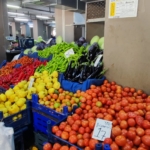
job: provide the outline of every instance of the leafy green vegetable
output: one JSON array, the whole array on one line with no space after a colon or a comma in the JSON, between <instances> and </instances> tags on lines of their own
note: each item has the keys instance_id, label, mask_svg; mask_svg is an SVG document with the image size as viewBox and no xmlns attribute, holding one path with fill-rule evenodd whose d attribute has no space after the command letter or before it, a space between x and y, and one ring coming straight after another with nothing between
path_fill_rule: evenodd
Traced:
<instances>
[{"instance_id":1,"label":"leafy green vegetable","mask_svg":"<svg viewBox=\"0 0 150 150\"><path fill-rule=\"evenodd\" d=\"M98 42L100 37L99 36L95 36L91 39L90 43L91 45Z\"/></svg>"},{"instance_id":2,"label":"leafy green vegetable","mask_svg":"<svg viewBox=\"0 0 150 150\"><path fill-rule=\"evenodd\" d=\"M63 40L61 36L58 36L56 39L56 44L59 44L63 42Z\"/></svg>"},{"instance_id":3,"label":"leafy green vegetable","mask_svg":"<svg viewBox=\"0 0 150 150\"><path fill-rule=\"evenodd\" d=\"M104 47L104 37L103 37L99 39L98 44L100 49L103 49Z\"/></svg>"}]
</instances>

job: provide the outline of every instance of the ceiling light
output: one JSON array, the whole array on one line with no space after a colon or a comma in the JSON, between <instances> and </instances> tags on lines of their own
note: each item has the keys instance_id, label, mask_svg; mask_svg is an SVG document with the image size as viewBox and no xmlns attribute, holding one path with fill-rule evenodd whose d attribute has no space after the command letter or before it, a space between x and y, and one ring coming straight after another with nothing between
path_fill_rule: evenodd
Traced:
<instances>
[{"instance_id":1,"label":"ceiling light","mask_svg":"<svg viewBox=\"0 0 150 150\"><path fill-rule=\"evenodd\" d=\"M29 19L25 18L15 18L16 21L29 21Z\"/></svg>"},{"instance_id":2,"label":"ceiling light","mask_svg":"<svg viewBox=\"0 0 150 150\"><path fill-rule=\"evenodd\" d=\"M12 5L7 4L7 7L13 8L17 8L18 9L22 7L18 6Z\"/></svg>"},{"instance_id":3,"label":"ceiling light","mask_svg":"<svg viewBox=\"0 0 150 150\"><path fill-rule=\"evenodd\" d=\"M53 6L57 5L57 3L53 3L48 6Z\"/></svg>"},{"instance_id":4,"label":"ceiling light","mask_svg":"<svg viewBox=\"0 0 150 150\"><path fill-rule=\"evenodd\" d=\"M8 12L8 14L12 15L16 15L23 16L26 14L12 12Z\"/></svg>"},{"instance_id":5,"label":"ceiling light","mask_svg":"<svg viewBox=\"0 0 150 150\"><path fill-rule=\"evenodd\" d=\"M38 18L45 19L49 19L49 17L45 16L41 16L37 15L36 17Z\"/></svg>"}]
</instances>

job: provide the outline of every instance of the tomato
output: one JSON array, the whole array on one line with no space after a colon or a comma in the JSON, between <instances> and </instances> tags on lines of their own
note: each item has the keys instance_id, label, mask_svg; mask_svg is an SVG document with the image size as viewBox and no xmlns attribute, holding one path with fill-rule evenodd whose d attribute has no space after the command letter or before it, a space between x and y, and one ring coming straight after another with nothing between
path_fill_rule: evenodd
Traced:
<instances>
[{"instance_id":1,"label":"tomato","mask_svg":"<svg viewBox=\"0 0 150 150\"><path fill-rule=\"evenodd\" d=\"M69 132L69 136L78 134L75 132L77 131L73 131L73 130Z\"/></svg>"},{"instance_id":2,"label":"tomato","mask_svg":"<svg viewBox=\"0 0 150 150\"><path fill-rule=\"evenodd\" d=\"M61 146L59 143L55 143L53 146L53 150L60 150Z\"/></svg>"},{"instance_id":3,"label":"tomato","mask_svg":"<svg viewBox=\"0 0 150 150\"><path fill-rule=\"evenodd\" d=\"M90 129L92 129L93 131L95 124L96 121L95 120L91 120L90 122L89 120L89 125Z\"/></svg>"},{"instance_id":4,"label":"tomato","mask_svg":"<svg viewBox=\"0 0 150 150\"><path fill-rule=\"evenodd\" d=\"M142 90L138 90L137 93L139 96L143 94Z\"/></svg>"},{"instance_id":5,"label":"tomato","mask_svg":"<svg viewBox=\"0 0 150 150\"><path fill-rule=\"evenodd\" d=\"M74 123L74 122L73 118L67 118L67 121L69 125L73 125Z\"/></svg>"},{"instance_id":6,"label":"tomato","mask_svg":"<svg viewBox=\"0 0 150 150\"><path fill-rule=\"evenodd\" d=\"M86 127L85 130L86 133L91 133L91 129L88 127Z\"/></svg>"},{"instance_id":7,"label":"tomato","mask_svg":"<svg viewBox=\"0 0 150 150\"><path fill-rule=\"evenodd\" d=\"M135 144L133 145L139 146L141 143L141 138L138 136L136 136L133 142Z\"/></svg>"},{"instance_id":8,"label":"tomato","mask_svg":"<svg viewBox=\"0 0 150 150\"><path fill-rule=\"evenodd\" d=\"M62 132L63 131L59 130L55 133L56 135L56 136L60 137L62 133Z\"/></svg>"},{"instance_id":9,"label":"tomato","mask_svg":"<svg viewBox=\"0 0 150 150\"><path fill-rule=\"evenodd\" d=\"M69 132L71 131L71 129L70 125L66 125L66 126L64 130L64 131Z\"/></svg>"},{"instance_id":10,"label":"tomato","mask_svg":"<svg viewBox=\"0 0 150 150\"><path fill-rule=\"evenodd\" d=\"M60 122L59 128L60 130L64 130L65 127L67 123L66 122L62 122L61 124Z\"/></svg>"},{"instance_id":11,"label":"tomato","mask_svg":"<svg viewBox=\"0 0 150 150\"><path fill-rule=\"evenodd\" d=\"M69 147L67 146L63 146L59 149L62 150L69 150Z\"/></svg>"},{"instance_id":12,"label":"tomato","mask_svg":"<svg viewBox=\"0 0 150 150\"><path fill-rule=\"evenodd\" d=\"M124 136L120 135L116 137L115 140L116 144L119 146L125 146L127 142L126 138Z\"/></svg>"},{"instance_id":13,"label":"tomato","mask_svg":"<svg viewBox=\"0 0 150 150\"><path fill-rule=\"evenodd\" d=\"M105 116L101 113L98 113L96 117L96 118L103 119L104 117Z\"/></svg>"},{"instance_id":14,"label":"tomato","mask_svg":"<svg viewBox=\"0 0 150 150\"><path fill-rule=\"evenodd\" d=\"M134 140L136 136L136 133L133 131L128 131L127 134L128 139L130 140Z\"/></svg>"},{"instance_id":15,"label":"tomato","mask_svg":"<svg viewBox=\"0 0 150 150\"><path fill-rule=\"evenodd\" d=\"M52 133L56 133L59 129L58 126L53 126L52 129Z\"/></svg>"},{"instance_id":16,"label":"tomato","mask_svg":"<svg viewBox=\"0 0 150 150\"><path fill-rule=\"evenodd\" d=\"M119 114L119 118L122 120L127 120L128 116L127 113L123 112L120 111Z\"/></svg>"},{"instance_id":17,"label":"tomato","mask_svg":"<svg viewBox=\"0 0 150 150\"><path fill-rule=\"evenodd\" d=\"M135 119L138 126L142 127L142 126L144 119L144 118L140 116L136 116L136 119Z\"/></svg>"},{"instance_id":18,"label":"tomato","mask_svg":"<svg viewBox=\"0 0 150 150\"><path fill-rule=\"evenodd\" d=\"M80 116L77 114L73 114L72 117L74 120L75 121L80 119Z\"/></svg>"},{"instance_id":19,"label":"tomato","mask_svg":"<svg viewBox=\"0 0 150 150\"><path fill-rule=\"evenodd\" d=\"M120 122L120 127L123 129L127 129L128 126L127 121L123 120Z\"/></svg>"},{"instance_id":20,"label":"tomato","mask_svg":"<svg viewBox=\"0 0 150 150\"><path fill-rule=\"evenodd\" d=\"M128 106L128 101L125 99L121 101L121 106L123 107Z\"/></svg>"},{"instance_id":21,"label":"tomato","mask_svg":"<svg viewBox=\"0 0 150 150\"><path fill-rule=\"evenodd\" d=\"M113 142L111 138L105 138L104 142L102 143L107 144L111 145L112 143Z\"/></svg>"},{"instance_id":22,"label":"tomato","mask_svg":"<svg viewBox=\"0 0 150 150\"><path fill-rule=\"evenodd\" d=\"M75 146L71 146L69 150L77 150L77 148Z\"/></svg>"},{"instance_id":23,"label":"tomato","mask_svg":"<svg viewBox=\"0 0 150 150\"><path fill-rule=\"evenodd\" d=\"M129 132L125 129L123 129L121 130L122 134L120 134L124 136L127 137L127 132Z\"/></svg>"},{"instance_id":24,"label":"tomato","mask_svg":"<svg viewBox=\"0 0 150 150\"><path fill-rule=\"evenodd\" d=\"M79 125L77 124L73 124L72 126L72 130L77 131L79 130Z\"/></svg>"},{"instance_id":25,"label":"tomato","mask_svg":"<svg viewBox=\"0 0 150 150\"><path fill-rule=\"evenodd\" d=\"M112 150L119 150L119 149L118 145L114 142L110 145L111 149Z\"/></svg>"},{"instance_id":26,"label":"tomato","mask_svg":"<svg viewBox=\"0 0 150 150\"><path fill-rule=\"evenodd\" d=\"M44 143L43 150L52 150L52 145L50 143L46 143L45 145Z\"/></svg>"},{"instance_id":27,"label":"tomato","mask_svg":"<svg viewBox=\"0 0 150 150\"><path fill-rule=\"evenodd\" d=\"M150 129L146 129L145 132L146 135L150 135Z\"/></svg>"},{"instance_id":28,"label":"tomato","mask_svg":"<svg viewBox=\"0 0 150 150\"><path fill-rule=\"evenodd\" d=\"M77 142L77 145L80 147L84 147L84 140L83 139L79 139Z\"/></svg>"},{"instance_id":29,"label":"tomato","mask_svg":"<svg viewBox=\"0 0 150 150\"><path fill-rule=\"evenodd\" d=\"M95 145L99 143L98 140L92 139L91 138L89 142L89 146L91 149L95 149Z\"/></svg>"},{"instance_id":30,"label":"tomato","mask_svg":"<svg viewBox=\"0 0 150 150\"><path fill-rule=\"evenodd\" d=\"M91 150L89 146L85 147L85 149L83 150Z\"/></svg>"},{"instance_id":31,"label":"tomato","mask_svg":"<svg viewBox=\"0 0 150 150\"><path fill-rule=\"evenodd\" d=\"M83 138L82 134L78 134L77 137L78 139L82 139Z\"/></svg>"},{"instance_id":32,"label":"tomato","mask_svg":"<svg viewBox=\"0 0 150 150\"><path fill-rule=\"evenodd\" d=\"M109 114L105 116L104 119L105 120L112 121L113 119L113 117Z\"/></svg>"},{"instance_id":33,"label":"tomato","mask_svg":"<svg viewBox=\"0 0 150 150\"><path fill-rule=\"evenodd\" d=\"M71 135L69 138L69 142L73 144L77 143L78 139L76 135Z\"/></svg>"},{"instance_id":34,"label":"tomato","mask_svg":"<svg viewBox=\"0 0 150 150\"><path fill-rule=\"evenodd\" d=\"M84 146L89 146L89 139L84 139Z\"/></svg>"},{"instance_id":35,"label":"tomato","mask_svg":"<svg viewBox=\"0 0 150 150\"><path fill-rule=\"evenodd\" d=\"M76 120L74 123L79 126L81 125L81 120Z\"/></svg>"},{"instance_id":36,"label":"tomato","mask_svg":"<svg viewBox=\"0 0 150 150\"><path fill-rule=\"evenodd\" d=\"M80 134L84 134L85 130L83 127L80 127L78 131Z\"/></svg>"},{"instance_id":37,"label":"tomato","mask_svg":"<svg viewBox=\"0 0 150 150\"><path fill-rule=\"evenodd\" d=\"M144 120L142 123L142 127L145 129L150 129L150 122L148 120Z\"/></svg>"},{"instance_id":38,"label":"tomato","mask_svg":"<svg viewBox=\"0 0 150 150\"><path fill-rule=\"evenodd\" d=\"M142 137L142 141L145 145L150 147L150 135L145 135Z\"/></svg>"},{"instance_id":39,"label":"tomato","mask_svg":"<svg viewBox=\"0 0 150 150\"><path fill-rule=\"evenodd\" d=\"M75 113L79 115L82 114L82 109L81 108L77 108L75 111Z\"/></svg>"},{"instance_id":40,"label":"tomato","mask_svg":"<svg viewBox=\"0 0 150 150\"><path fill-rule=\"evenodd\" d=\"M145 119L149 121L150 121L150 114L146 114Z\"/></svg>"},{"instance_id":41,"label":"tomato","mask_svg":"<svg viewBox=\"0 0 150 150\"><path fill-rule=\"evenodd\" d=\"M117 136L122 134L120 133L122 133L120 128L118 127L113 127L112 130L112 135L116 137Z\"/></svg>"},{"instance_id":42,"label":"tomato","mask_svg":"<svg viewBox=\"0 0 150 150\"><path fill-rule=\"evenodd\" d=\"M127 122L128 124L128 126L133 127L134 127L136 123L134 119L133 118L129 118Z\"/></svg>"},{"instance_id":43,"label":"tomato","mask_svg":"<svg viewBox=\"0 0 150 150\"><path fill-rule=\"evenodd\" d=\"M68 132L64 131L63 131L61 135L61 138L65 140L66 140L70 137L69 136Z\"/></svg>"},{"instance_id":44,"label":"tomato","mask_svg":"<svg viewBox=\"0 0 150 150\"><path fill-rule=\"evenodd\" d=\"M121 150L131 150L132 147L128 144L127 144L121 148L123 149Z\"/></svg>"},{"instance_id":45,"label":"tomato","mask_svg":"<svg viewBox=\"0 0 150 150\"><path fill-rule=\"evenodd\" d=\"M83 135L83 139L89 139L90 138L90 134L88 133L84 133Z\"/></svg>"},{"instance_id":46,"label":"tomato","mask_svg":"<svg viewBox=\"0 0 150 150\"><path fill-rule=\"evenodd\" d=\"M142 136L146 133L145 132L143 128L138 127L136 130L137 135L141 137Z\"/></svg>"}]
</instances>

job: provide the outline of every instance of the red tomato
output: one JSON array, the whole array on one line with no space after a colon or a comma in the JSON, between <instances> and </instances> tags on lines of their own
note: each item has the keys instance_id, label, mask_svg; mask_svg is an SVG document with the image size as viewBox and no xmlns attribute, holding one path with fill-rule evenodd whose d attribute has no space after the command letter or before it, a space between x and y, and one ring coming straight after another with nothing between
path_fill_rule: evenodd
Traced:
<instances>
[{"instance_id":1,"label":"red tomato","mask_svg":"<svg viewBox=\"0 0 150 150\"><path fill-rule=\"evenodd\" d=\"M52 133L56 133L59 129L58 126L53 126L52 129Z\"/></svg>"},{"instance_id":2,"label":"red tomato","mask_svg":"<svg viewBox=\"0 0 150 150\"><path fill-rule=\"evenodd\" d=\"M53 146L53 150L60 150L61 146L59 143L55 143Z\"/></svg>"},{"instance_id":3,"label":"red tomato","mask_svg":"<svg viewBox=\"0 0 150 150\"><path fill-rule=\"evenodd\" d=\"M88 127L89 122L86 120L82 120L81 126L82 125L84 127Z\"/></svg>"},{"instance_id":4,"label":"red tomato","mask_svg":"<svg viewBox=\"0 0 150 150\"><path fill-rule=\"evenodd\" d=\"M82 109L81 108L77 108L75 111L75 113L79 115L82 114Z\"/></svg>"},{"instance_id":5,"label":"red tomato","mask_svg":"<svg viewBox=\"0 0 150 150\"><path fill-rule=\"evenodd\" d=\"M52 150L52 145L50 143L46 143L45 145L44 143L43 150Z\"/></svg>"},{"instance_id":6,"label":"red tomato","mask_svg":"<svg viewBox=\"0 0 150 150\"><path fill-rule=\"evenodd\" d=\"M84 133L83 135L83 139L90 139L90 134L88 133Z\"/></svg>"},{"instance_id":7,"label":"red tomato","mask_svg":"<svg viewBox=\"0 0 150 150\"><path fill-rule=\"evenodd\" d=\"M75 121L80 119L80 116L77 114L73 114L72 117L74 120Z\"/></svg>"},{"instance_id":8,"label":"red tomato","mask_svg":"<svg viewBox=\"0 0 150 150\"><path fill-rule=\"evenodd\" d=\"M138 127L136 130L137 135L141 137L142 136L146 133L145 132L143 128Z\"/></svg>"},{"instance_id":9,"label":"red tomato","mask_svg":"<svg viewBox=\"0 0 150 150\"><path fill-rule=\"evenodd\" d=\"M150 135L145 135L142 137L142 141L145 145L150 147Z\"/></svg>"},{"instance_id":10,"label":"red tomato","mask_svg":"<svg viewBox=\"0 0 150 150\"><path fill-rule=\"evenodd\" d=\"M69 136L68 132L64 131L63 131L61 135L61 138L65 140L66 140L70 137Z\"/></svg>"},{"instance_id":11,"label":"red tomato","mask_svg":"<svg viewBox=\"0 0 150 150\"><path fill-rule=\"evenodd\" d=\"M141 143L141 138L138 136L136 136L133 142L135 144L133 145L139 146Z\"/></svg>"},{"instance_id":12,"label":"red tomato","mask_svg":"<svg viewBox=\"0 0 150 150\"><path fill-rule=\"evenodd\" d=\"M123 149L121 150L131 150L132 147L128 144L127 144L121 148Z\"/></svg>"},{"instance_id":13,"label":"red tomato","mask_svg":"<svg viewBox=\"0 0 150 150\"><path fill-rule=\"evenodd\" d=\"M91 138L89 142L89 146L91 149L95 149L95 145L99 143L98 140L92 139Z\"/></svg>"},{"instance_id":14,"label":"red tomato","mask_svg":"<svg viewBox=\"0 0 150 150\"><path fill-rule=\"evenodd\" d=\"M122 133L120 128L118 127L113 127L112 130L112 135L115 137L119 135L121 135L121 133Z\"/></svg>"},{"instance_id":15,"label":"red tomato","mask_svg":"<svg viewBox=\"0 0 150 150\"><path fill-rule=\"evenodd\" d=\"M70 125L66 125L66 126L64 130L64 131L69 132L71 131L71 129Z\"/></svg>"},{"instance_id":16,"label":"red tomato","mask_svg":"<svg viewBox=\"0 0 150 150\"><path fill-rule=\"evenodd\" d=\"M78 139L76 135L71 135L69 138L69 142L73 144L77 143Z\"/></svg>"},{"instance_id":17,"label":"red tomato","mask_svg":"<svg viewBox=\"0 0 150 150\"><path fill-rule=\"evenodd\" d=\"M69 150L77 150L77 148L75 146L71 146Z\"/></svg>"},{"instance_id":18,"label":"red tomato","mask_svg":"<svg viewBox=\"0 0 150 150\"><path fill-rule=\"evenodd\" d=\"M84 147L84 140L83 139L79 139L77 142L77 145L80 147Z\"/></svg>"},{"instance_id":19,"label":"red tomato","mask_svg":"<svg viewBox=\"0 0 150 150\"><path fill-rule=\"evenodd\" d=\"M144 120L144 118L140 116L136 116L136 119L135 119L138 126L142 127L142 124Z\"/></svg>"},{"instance_id":20,"label":"red tomato","mask_svg":"<svg viewBox=\"0 0 150 150\"><path fill-rule=\"evenodd\" d=\"M123 120L120 122L120 127L123 129L127 129L128 126L127 121Z\"/></svg>"},{"instance_id":21,"label":"red tomato","mask_svg":"<svg viewBox=\"0 0 150 150\"><path fill-rule=\"evenodd\" d=\"M72 130L77 131L79 130L79 125L75 124L72 125Z\"/></svg>"},{"instance_id":22,"label":"red tomato","mask_svg":"<svg viewBox=\"0 0 150 150\"><path fill-rule=\"evenodd\" d=\"M91 120L90 122L89 120L89 125L90 129L92 129L93 131L95 124L96 121L95 120Z\"/></svg>"},{"instance_id":23,"label":"red tomato","mask_svg":"<svg viewBox=\"0 0 150 150\"><path fill-rule=\"evenodd\" d=\"M133 131L128 131L127 134L128 139L130 140L134 140L136 136L136 133Z\"/></svg>"},{"instance_id":24,"label":"red tomato","mask_svg":"<svg viewBox=\"0 0 150 150\"><path fill-rule=\"evenodd\" d=\"M85 147L85 149L83 150L91 150L89 146Z\"/></svg>"},{"instance_id":25,"label":"red tomato","mask_svg":"<svg viewBox=\"0 0 150 150\"><path fill-rule=\"evenodd\" d=\"M77 135L76 131L73 131L73 130L69 132L69 136L73 135Z\"/></svg>"},{"instance_id":26,"label":"red tomato","mask_svg":"<svg viewBox=\"0 0 150 150\"><path fill-rule=\"evenodd\" d=\"M124 136L120 135L116 137L115 140L116 144L119 146L125 146L127 142L126 138Z\"/></svg>"},{"instance_id":27,"label":"red tomato","mask_svg":"<svg viewBox=\"0 0 150 150\"><path fill-rule=\"evenodd\" d=\"M89 139L84 139L84 146L89 146Z\"/></svg>"},{"instance_id":28,"label":"red tomato","mask_svg":"<svg viewBox=\"0 0 150 150\"><path fill-rule=\"evenodd\" d=\"M62 122L61 124L60 122L59 128L60 130L64 130L65 127L67 123L66 122Z\"/></svg>"},{"instance_id":29,"label":"red tomato","mask_svg":"<svg viewBox=\"0 0 150 150\"><path fill-rule=\"evenodd\" d=\"M113 142L111 138L105 138L104 142L102 143L107 144L111 145L112 143Z\"/></svg>"},{"instance_id":30,"label":"red tomato","mask_svg":"<svg viewBox=\"0 0 150 150\"><path fill-rule=\"evenodd\" d=\"M80 134L84 134L85 130L83 127L80 127L78 131Z\"/></svg>"},{"instance_id":31,"label":"red tomato","mask_svg":"<svg viewBox=\"0 0 150 150\"><path fill-rule=\"evenodd\" d=\"M81 120L76 120L74 123L80 126L81 124Z\"/></svg>"},{"instance_id":32,"label":"red tomato","mask_svg":"<svg viewBox=\"0 0 150 150\"><path fill-rule=\"evenodd\" d=\"M146 135L150 135L150 129L146 129L145 132Z\"/></svg>"},{"instance_id":33,"label":"red tomato","mask_svg":"<svg viewBox=\"0 0 150 150\"><path fill-rule=\"evenodd\" d=\"M145 119L149 121L150 121L150 114L146 114Z\"/></svg>"},{"instance_id":34,"label":"red tomato","mask_svg":"<svg viewBox=\"0 0 150 150\"><path fill-rule=\"evenodd\" d=\"M122 129L121 131L123 136L127 137L127 132L129 132L125 129Z\"/></svg>"},{"instance_id":35,"label":"red tomato","mask_svg":"<svg viewBox=\"0 0 150 150\"><path fill-rule=\"evenodd\" d=\"M142 127L145 129L150 129L150 122L148 120L144 120L142 123Z\"/></svg>"},{"instance_id":36,"label":"red tomato","mask_svg":"<svg viewBox=\"0 0 150 150\"><path fill-rule=\"evenodd\" d=\"M118 145L114 142L110 145L111 149L112 150L119 150L119 149Z\"/></svg>"},{"instance_id":37,"label":"red tomato","mask_svg":"<svg viewBox=\"0 0 150 150\"><path fill-rule=\"evenodd\" d=\"M56 132L56 136L60 137L62 133L62 132L63 131L59 130Z\"/></svg>"},{"instance_id":38,"label":"red tomato","mask_svg":"<svg viewBox=\"0 0 150 150\"><path fill-rule=\"evenodd\" d=\"M63 146L59 149L62 150L69 150L69 147L67 146Z\"/></svg>"},{"instance_id":39,"label":"red tomato","mask_svg":"<svg viewBox=\"0 0 150 150\"><path fill-rule=\"evenodd\" d=\"M134 127L136 123L134 119L133 118L129 118L127 122L130 127Z\"/></svg>"},{"instance_id":40,"label":"red tomato","mask_svg":"<svg viewBox=\"0 0 150 150\"><path fill-rule=\"evenodd\" d=\"M123 112L120 111L119 114L119 118L122 120L127 120L128 116L127 113Z\"/></svg>"},{"instance_id":41,"label":"red tomato","mask_svg":"<svg viewBox=\"0 0 150 150\"><path fill-rule=\"evenodd\" d=\"M77 137L78 139L82 139L83 135L82 137L82 134L78 134Z\"/></svg>"}]
</instances>

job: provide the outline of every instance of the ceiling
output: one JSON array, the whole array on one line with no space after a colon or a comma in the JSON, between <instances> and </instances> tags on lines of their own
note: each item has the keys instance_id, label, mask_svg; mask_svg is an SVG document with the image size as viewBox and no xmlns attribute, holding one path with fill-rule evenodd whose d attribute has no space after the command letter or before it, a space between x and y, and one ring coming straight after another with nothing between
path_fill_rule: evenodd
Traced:
<instances>
[{"instance_id":1,"label":"ceiling","mask_svg":"<svg viewBox=\"0 0 150 150\"><path fill-rule=\"evenodd\" d=\"M50 6L51 3L53 3L53 0L42 0L42 4L38 2L39 3L34 2L36 3L31 3L28 1L34 1L32 0L7 0L7 4L12 5L18 6L22 7L20 9L12 8L7 8L9 13L10 12L23 13L26 15L22 16L21 17L21 18L28 18L32 20L37 19L36 16L36 15L47 16L50 18L46 20L48 21L46 22L49 22L53 20L55 20L55 12L54 12L55 10L53 6ZM9 18L9 21L13 21L14 19L14 17L20 17L16 15L8 14ZM37 0L35 1L39 1L41 0ZM27 3L24 3L25 2Z\"/></svg>"}]
</instances>

